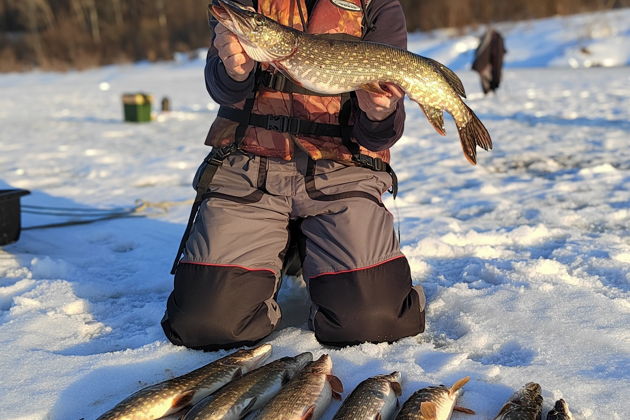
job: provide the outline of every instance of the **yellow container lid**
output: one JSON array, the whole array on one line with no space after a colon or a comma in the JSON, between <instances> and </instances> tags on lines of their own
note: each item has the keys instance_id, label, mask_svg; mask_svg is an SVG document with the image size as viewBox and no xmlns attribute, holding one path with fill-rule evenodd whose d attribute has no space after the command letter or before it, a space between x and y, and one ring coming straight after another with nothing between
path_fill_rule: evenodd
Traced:
<instances>
[{"instance_id":1,"label":"yellow container lid","mask_svg":"<svg viewBox=\"0 0 630 420\"><path fill-rule=\"evenodd\" d=\"M150 95L142 93L130 93L128 94L123 94L123 103L127 105L141 105L153 102L153 97Z\"/></svg>"}]
</instances>

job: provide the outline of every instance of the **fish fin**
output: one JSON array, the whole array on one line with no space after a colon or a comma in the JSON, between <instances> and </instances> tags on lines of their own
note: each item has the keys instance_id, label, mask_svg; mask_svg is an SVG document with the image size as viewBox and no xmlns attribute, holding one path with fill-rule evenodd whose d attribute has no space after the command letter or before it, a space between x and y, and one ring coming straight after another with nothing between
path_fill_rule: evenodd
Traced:
<instances>
[{"instance_id":1,"label":"fish fin","mask_svg":"<svg viewBox=\"0 0 630 420\"><path fill-rule=\"evenodd\" d=\"M391 93L383 89L378 82L371 82L361 85L360 88L361 88L372 93L383 95L391 95Z\"/></svg>"},{"instance_id":2,"label":"fish fin","mask_svg":"<svg viewBox=\"0 0 630 420\"><path fill-rule=\"evenodd\" d=\"M420 414L422 415L423 419L430 420L437 420L437 408L434 402L422 402L420 406Z\"/></svg>"},{"instance_id":3,"label":"fish fin","mask_svg":"<svg viewBox=\"0 0 630 420\"><path fill-rule=\"evenodd\" d=\"M333 375L327 375L327 379L331 386L332 390L338 393L342 393L344 390L343 385L340 379L337 377Z\"/></svg>"},{"instance_id":4,"label":"fish fin","mask_svg":"<svg viewBox=\"0 0 630 420\"><path fill-rule=\"evenodd\" d=\"M236 379L237 379L243 376L243 369L244 368L240 367L234 372L233 376L233 380Z\"/></svg>"},{"instance_id":5,"label":"fish fin","mask_svg":"<svg viewBox=\"0 0 630 420\"><path fill-rule=\"evenodd\" d=\"M457 94L466 99L466 94L465 89L461 80L454 72L443 64L435 60L425 57L423 57L434 65L437 70L441 73L448 82L450 86L454 89Z\"/></svg>"},{"instance_id":6,"label":"fish fin","mask_svg":"<svg viewBox=\"0 0 630 420\"><path fill-rule=\"evenodd\" d=\"M376 414L374 418L374 420L382 420L382 416L380 412Z\"/></svg>"},{"instance_id":7,"label":"fish fin","mask_svg":"<svg viewBox=\"0 0 630 420\"><path fill-rule=\"evenodd\" d=\"M283 376L281 380L281 385L283 386L287 384L292 378L290 374L287 371Z\"/></svg>"},{"instance_id":8,"label":"fish fin","mask_svg":"<svg viewBox=\"0 0 630 420\"><path fill-rule=\"evenodd\" d=\"M342 399L341 394L334 391L332 391L332 398L339 401Z\"/></svg>"},{"instance_id":9,"label":"fish fin","mask_svg":"<svg viewBox=\"0 0 630 420\"><path fill-rule=\"evenodd\" d=\"M172 401L171 406L172 408L179 409L184 407L190 404L192 401L196 391L190 390L179 395Z\"/></svg>"},{"instance_id":10,"label":"fish fin","mask_svg":"<svg viewBox=\"0 0 630 420\"><path fill-rule=\"evenodd\" d=\"M396 396L398 396L398 397L402 395L402 388L400 383L395 381L390 383L391 387L393 390Z\"/></svg>"},{"instance_id":11,"label":"fish fin","mask_svg":"<svg viewBox=\"0 0 630 420\"><path fill-rule=\"evenodd\" d=\"M311 405L307 410L302 416L300 420L311 420L313 416L315 409L315 405Z\"/></svg>"},{"instance_id":12,"label":"fish fin","mask_svg":"<svg viewBox=\"0 0 630 420\"><path fill-rule=\"evenodd\" d=\"M433 126L438 133L443 136L446 134L445 126L444 125L443 110L425 105L420 105L421 108L429 121Z\"/></svg>"},{"instance_id":13,"label":"fish fin","mask_svg":"<svg viewBox=\"0 0 630 420\"><path fill-rule=\"evenodd\" d=\"M470 113L470 121L463 126L462 127L458 126L460 141L466 158L471 164L476 165L476 146L479 146L486 150L492 149L492 141L488 132L484 125L469 107L464 104Z\"/></svg>"},{"instance_id":14,"label":"fish fin","mask_svg":"<svg viewBox=\"0 0 630 420\"><path fill-rule=\"evenodd\" d=\"M275 62L271 62L272 66L287 79L297 86L303 87L302 83L299 81L290 76L290 75L286 69L280 62L274 61Z\"/></svg>"},{"instance_id":15,"label":"fish fin","mask_svg":"<svg viewBox=\"0 0 630 420\"><path fill-rule=\"evenodd\" d=\"M242 410L242 415L248 414L255 404L257 400L257 397L253 397Z\"/></svg>"},{"instance_id":16,"label":"fish fin","mask_svg":"<svg viewBox=\"0 0 630 420\"><path fill-rule=\"evenodd\" d=\"M473 415L477 413L475 411L464 407L459 406L455 405L457 406L454 406L453 410L456 411L464 413Z\"/></svg>"},{"instance_id":17,"label":"fish fin","mask_svg":"<svg viewBox=\"0 0 630 420\"><path fill-rule=\"evenodd\" d=\"M470 378L471 377L467 376L454 383L453 385L449 391L450 395L454 394L462 388L465 384L469 382Z\"/></svg>"},{"instance_id":18,"label":"fish fin","mask_svg":"<svg viewBox=\"0 0 630 420\"><path fill-rule=\"evenodd\" d=\"M510 410L511 406L509 403L506 403L501 409L497 416L494 419L499 418L504 414L508 412Z\"/></svg>"}]
</instances>

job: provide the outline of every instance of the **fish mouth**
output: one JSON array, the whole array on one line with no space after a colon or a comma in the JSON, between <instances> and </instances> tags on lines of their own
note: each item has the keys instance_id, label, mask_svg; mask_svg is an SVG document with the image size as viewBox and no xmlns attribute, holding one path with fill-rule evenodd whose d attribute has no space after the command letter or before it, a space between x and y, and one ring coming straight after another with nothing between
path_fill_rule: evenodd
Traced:
<instances>
[{"instance_id":1,"label":"fish mouth","mask_svg":"<svg viewBox=\"0 0 630 420\"><path fill-rule=\"evenodd\" d=\"M217 0L209 5L208 11L217 21L225 26L232 31L238 34L244 34L254 29L254 19L256 13L230 0Z\"/></svg>"},{"instance_id":2,"label":"fish mouth","mask_svg":"<svg viewBox=\"0 0 630 420\"><path fill-rule=\"evenodd\" d=\"M401 381L402 377L401 373L398 371L394 371L388 375L391 379L392 380L399 382Z\"/></svg>"},{"instance_id":3,"label":"fish mouth","mask_svg":"<svg viewBox=\"0 0 630 420\"><path fill-rule=\"evenodd\" d=\"M295 359L300 368L304 368L307 364L313 361L313 357L312 353L309 352L305 352L295 356Z\"/></svg>"},{"instance_id":4,"label":"fish mouth","mask_svg":"<svg viewBox=\"0 0 630 420\"><path fill-rule=\"evenodd\" d=\"M332 369L332 360L328 354L323 354L320 358L310 363L309 369L312 373L321 374L329 374Z\"/></svg>"}]
</instances>

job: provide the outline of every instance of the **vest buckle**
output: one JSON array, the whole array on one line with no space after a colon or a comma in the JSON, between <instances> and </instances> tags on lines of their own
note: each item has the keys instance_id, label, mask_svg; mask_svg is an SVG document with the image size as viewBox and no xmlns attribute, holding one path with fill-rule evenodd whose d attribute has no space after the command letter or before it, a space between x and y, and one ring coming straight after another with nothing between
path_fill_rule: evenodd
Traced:
<instances>
[{"instance_id":1,"label":"vest buckle","mask_svg":"<svg viewBox=\"0 0 630 420\"><path fill-rule=\"evenodd\" d=\"M287 79L282 73L276 72L263 71L260 78L260 84L264 87L273 90L283 92L285 88L287 83Z\"/></svg>"},{"instance_id":2,"label":"vest buckle","mask_svg":"<svg viewBox=\"0 0 630 420\"><path fill-rule=\"evenodd\" d=\"M353 156L353 160L358 163L362 166L375 171L387 171L387 166L385 162L379 158L374 158L370 156L362 154L357 155Z\"/></svg>"},{"instance_id":3,"label":"vest buckle","mask_svg":"<svg viewBox=\"0 0 630 420\"><path fill-rule=\"evenodd\" d=\"M281 115L268 115L267 118L266 129L281 132L286 132L288 127L288 117Z\"/></svg>"},{"instance_id":4,"label":"vest buckle","mask_svg":"<svg viewBox=\"0 0 630 420\"><path fill-rule=\"evenodd\" d=\"M267 115L267 120L264 128L275 131L285 133L296 135L300 133L300 128L301 124L299 119L282 115Z\"/></svg>"}]
</instances>

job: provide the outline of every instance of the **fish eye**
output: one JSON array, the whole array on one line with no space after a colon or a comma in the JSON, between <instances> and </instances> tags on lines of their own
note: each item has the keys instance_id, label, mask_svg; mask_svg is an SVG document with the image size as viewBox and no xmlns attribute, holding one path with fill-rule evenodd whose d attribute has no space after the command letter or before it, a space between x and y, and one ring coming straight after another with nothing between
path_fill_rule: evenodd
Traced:
<instances>
[{"instance_id":1,"label":"fish eye","mask_svg":"<svg viewBox=\"0 0 630 420\"><path fill-rule=\"evenodd\" d=\"M264 22L264 18L260 15L256 15L255 18L255 23L259 25L262 25Z\"/></svg>"}]
</instances>

